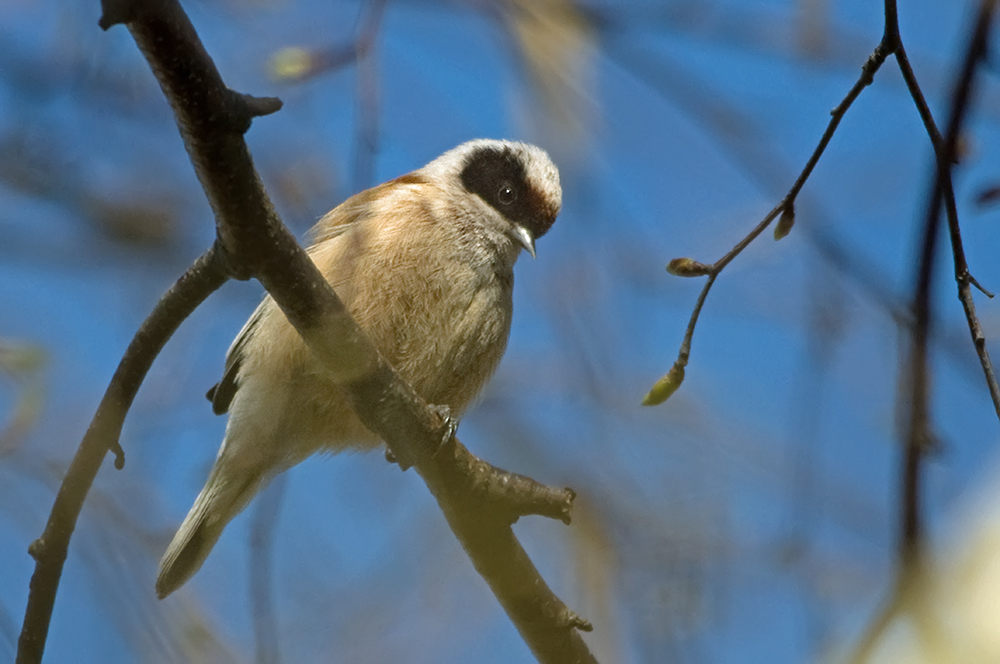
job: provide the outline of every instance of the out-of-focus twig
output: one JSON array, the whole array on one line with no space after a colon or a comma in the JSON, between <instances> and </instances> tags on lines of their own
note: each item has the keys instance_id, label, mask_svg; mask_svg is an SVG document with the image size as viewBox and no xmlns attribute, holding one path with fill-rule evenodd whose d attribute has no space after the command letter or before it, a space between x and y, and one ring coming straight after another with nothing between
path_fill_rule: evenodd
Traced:
<instances>
[{"instance_id":1,"label":"out-of-focus twig","mask_svg":"<svg viewBox=\"0 0 1000 664\"><path fill-rule=\"evenodd\" d=\"M918 608L922 598L908 598L922 567L923 535L920 482L922 459L933 444L934 436L930 413L930 388L928 344L934 322L932 294L942 204L949 210L948 197L952 198L950 176L963 124L970 106L977 67L986 56L996 0L981 0L963 63L956 78L950 104L948 121L944 137L937 140L930 126L928 130L935 143L936 161L933 181L922 227L921 249L916 271L912 311L911 344L903 371L900 399L907 409L902 435L904 448L901 466L901 492L897 574L893 590L875 619L870 622L851 655L850 662L866 662L885 631L902 612ZM952 235L957 271L960 260L964 263L959 236L956 250L957 216ZM895 11L895 0L886 0L888 20L890 4ZM963 282L958 274L960 290Z\"/></svg>"},{"instance_id":2,"label":"out-of-focus twig","mask_svg":"<svg viewBox=\"0 0 1000 664\"><path fill-rule=\"evenodd\" d=\"M358 118L353 157L352 190L358 192L373 185L376 155L379 141L379 116L380 104L378 67L375 51L376 39L380 31L388 0L371 0L364 5L358 18L354 36L348 43L321 48L309 49L296 46L284 48L273 55L267 67L273 78L284 83L299 83L353 65L356 69L356 103Z\"/></svg>"},{"instance_id":3,"label":"out-of-focus twig","mask_svg":"<svg viewBox=\"0 0 1000 664\"><path fill-rule=\"evenodd\" d=\"M277 52L270 58L267 68L272 77L278 81L286 83L294 83L301 82L328 72L334 71L363 59L373 47L380 28L387 0L371 0L359 15L354 37L349 42L323 48L308 49L301 47L287 47Z\"/></svg>"},{"instance_id":4,"label":"out-of-focus twig","mask_svg":"<svg viewBox=\"0 0 1000 664\"><path fill-rule=\"evenodd\" d=\"M355 143L353 182L353 191L359 191L374 185L375 157L378 151L379 139L379 115L380 105L379 72L374 50L375 37L380 27L387 0L372 0L368 9L368 15L359 28L358 46L356 58L357 74L356 90L358 119Z\"/></svg>"},{"instance_id":5,"label":"out-of-focus twig","mask_svg":"<svg viewBox=\"0 0 1000 664\"><path fill-rule=\"evenodd\" d=\"M912 347L906 372L910 391L905 399L909 406L904 442L906 449L904 462L902 519L900 538L900 558L904 565L919 552L921 536L919 482L920 459L934 441L929 412L928 340L933 326L933 305L931 297L940 225L942 202L949 211L955 209L950 173L956 157L961 130L970 104L976 70L986 53L995 0L982 0L969 45L952 94L947 127L936 153L936 169L922 228L921 252L916 272L913 305ZM969 288L968 276L955 214L952 235L957 270L960 261L965 272L964 287ZM981 355L988 366L988 355ZM895 5L894 0L887 0L887 5ZM972 323L979 327L973 313ZM961 275L956 274L962 287Z\"/></svg>"},{"instance_id":6,"label":"out-of-focus twig","mask_svg":"<svg viewBox=\"0 0 1000 664\"><path fill-rule=\"evenodd\" d=\"M20 389L10 417L5 423L0 423L0 458L10 454L17 446L23 437L38 419L44 399L45 390L40 374L48 359L47 354L41 347L33 344L0 338L0 373L6 374Z\"/></svg>"},{"instance_id":7,"label":"out-of-focus twig","mask_svg":"<svg viewBox=\"0 0 1000 664\"><path fill-rule=\"evenodd\" d=\"M249 590L256 645L255 660L257 664L277 664L281 661L278 634L278 620L273 589L273 554L277 525L287 486L288 474L279 474L270 485L257 499L250 526L249 547Z\"/></svg>"}]
</instances>

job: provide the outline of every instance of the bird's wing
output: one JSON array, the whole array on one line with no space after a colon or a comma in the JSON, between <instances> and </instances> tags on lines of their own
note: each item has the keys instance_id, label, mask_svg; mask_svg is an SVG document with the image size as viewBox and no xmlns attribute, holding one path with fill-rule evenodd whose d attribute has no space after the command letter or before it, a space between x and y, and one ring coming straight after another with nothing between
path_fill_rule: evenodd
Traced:
<instances>
[{"instance_id":1,"label":"bird's wing","mask_svg":"<svg viewBox=\"0 0 1000 664\"><path fill-rule=\"evenodd\" d=\"M212 404L213 412L218 415L226 413L238 388L238 383L237 379L245 347L251 338L257 325L263 316L268 300L266 300L260 304L240 331L227 352L224 372L221 380L206 393L206 397Z\"/></svg>"},{"instance_id":2,"label":"bird's wing","mask_svg":"<svg viewBox=\"0 0 1000 664\"><path fill-rule=\"evenodd\" d=\"M227 352L224 372L221 380L206 392L206 397L212 404L213 413L220 415L227 412L238 389L238 375L247 343L251 339L271 300L269 295L258 307L240 331ZM309 232L309 239L312 246L342 235L354 226L356 222L365 217L369 208L370 198L367 191L356 195L345 201L324 216Z\"/></svg>"},{"instance_id":3,"label":"bird's wing","mask_svg":"<svg viewBox=\"0 0 1000 664\"><path fill-rule=\"evenodd\" d=\"M308 233L310 252L320 244L339 237L356 227L373 213L373 203L381 198L387 188L411 185L424 185L428 181L416 173L410 173L352 196L325 215ZM220 415L227 412L238 389L238 376L244 353L248 343L272 302L269 295L258 307L239 333L227 353L223 378L207 392L206 397L212 404L213 412Z\"/></svg>"}]
</instances>

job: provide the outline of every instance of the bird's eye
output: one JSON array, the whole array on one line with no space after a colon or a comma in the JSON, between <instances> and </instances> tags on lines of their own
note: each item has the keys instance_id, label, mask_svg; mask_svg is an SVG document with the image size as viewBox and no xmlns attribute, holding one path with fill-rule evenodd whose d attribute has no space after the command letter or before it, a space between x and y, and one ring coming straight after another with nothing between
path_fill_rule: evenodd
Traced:
<instances>
[{"instance_id":1,"label":"bird's eye","mask_svg":"<svg viewBox=\"0 0 1000 664\"><path fill-rule=\"evenodd\" d=\"M502 205L511 205L517 198L517 194L512 185L508 182L503 182L498 189L497 198Z\"/></svg>"}]
</instances>

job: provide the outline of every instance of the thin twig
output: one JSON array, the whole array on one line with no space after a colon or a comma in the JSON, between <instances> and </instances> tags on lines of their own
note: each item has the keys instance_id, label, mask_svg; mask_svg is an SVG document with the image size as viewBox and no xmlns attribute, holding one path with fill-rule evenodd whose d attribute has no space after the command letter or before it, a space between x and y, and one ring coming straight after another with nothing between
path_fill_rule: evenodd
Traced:
<instances>
[{"instance_id":1,"label":"thin twig","mask_svg":"<svg viewBox=\"0 0 1000 664\"><path fill-rule=\"evenodd\" d=\"M903 565L908 564L920 550L921 532L919 482L920 460L933 438L930 422L927 348L933 322L933 303L931 297L934 274L937 240L939 233L942 201L946 199L946 189L950 190L950 172L957 153L957 146L973 92L975 75L979 62L985 57L995 0L982 0L966 54L952 94L946 131L936 154L933 186L926 206L920 262L917 269L913 306L912 350L907 373L911 381L909 414L904 441L906 446L903 475L903 499L900 540L900 554Z\"/></svg>"},{"instance_id":2,"label":"thin twig","mask_svg":"<svg viewBox=\"0 0 1000 664\"><path fill-rule=\"evenodd\" d=\"M954 152L950 157L942 153L942 139L935 123L931 112L907 57L905 49L899 36L898 24L894 24L893 36L897 41L895 52L897 63L935 151L945 206L953 255L955 279L958 287L958 293L969 327L974 347L980 362L997 416L1000 418L1000 389L985 341L985 335L977 316L970 286L974 286L990 298L994 295L982 287L970 273L963 246L951 173L951 166L956 161ZM892 5L892 15L895 16L895 0L886 0L886 6ZM889 10L887 9L887 26L889 19Z\"/></svg>"},{"instance_id":3,"label":"thin twig","mask_svg":"<svg viewBox=\"0 0 1000 664\"><path fill-rule=\"evenodd\" d=\"M715 262L707 267L707 280L702 289L691 315L675 366L686 367L689 357L692 338L701 311L708 294L721 271L734 259L768 227L774 219L787 210L793 210L796 198L815 168L845 115L851 106L865 88L872 83L875 74L891 52L884 38L870 56L862 68L862 72L858 80L844 98L831 112L831 117L827 127L807 162L784 198L755 227L730 250Z\"/></svg>"},{"instance_id":4,"label":"thin twig","mask_svg":"<svg viewBox=\"0 0 1000 664\"><path fill-rule=\"evenodd\" d=\"M249 541L249 590L255 641L255 664L277 664L281 661L278 631L278 619L273 588L273 555L277 526L287 487L288 474L279 474L257 499L251 519Z\"/></svg>"},{"instance_id":5,"label":"thin twig","mask_svg":"<svg viewBox=\"0 0 1000 664\"><path fill-rule=\"evenodd\" d=\"M352 64L358 65L368 54L373 47L377 36L388 0L371 0L359 12L353 38L348 42L326 47L307 50L297 47L286 48L272 58L271 65L272 73L279 81L289 83L299 83L326 73L334 72Z\"/></svg>"},{"instance_id":6,"label":"thin twig","mask_svg":"<svg viewBox=\"0 0 1000 664\"><path fill-rule=\"evenodd\" d=\"M70 540L85 499L105 456L119 439L124 419L148 370L171 335L195 308L226 281L228 275L221 269L214 246L199 258L162 298L134 336L113 377L61 485L42 536L33 542L29 551L36 561L17 653L17 664L36 664L41 661L57 591Z\"/></svg>"},{"instance_id":7,"label":"thin twig","mask_svg":"<svg viewBox=\"0 0 1000 664\"><path fill-rule=\"evenodd\" d=\"M883 602L876 613L866 626L867 627L844 660L850 664L864 664L870 660L879 642L879 638L894 622L901 615L907 611L907 601L913 580L902 576L897 577L893 591Z\"/></svg>"},{"instance_id":8,"label":"thin twig","mask_svg":"<svg viewBox=\"0 0 1000 664\"><path fill-rule=\"evenodd\" d=\"M681 67L676 63L663 63L662 57L638 48L632 41L612 38L604 34L604 48L609 58L625 72L634 76L671 103L680 103L691 120L704 126L743 168L744 173L761 187L772 190L784 182L793 180L800 167L789 176L789 168L777 168L783 160L770 149L748 149L747 142L737 140L739 135L732 132L732 127L742 127L741 133L756 136L758 132L748 130L752 123L746 115L730 105L710 106L704 98L710 93L694 79L683 76ZM811 223L801 230L823 258L843 276L877 304L899 325L911 326L910 297L903 298L893 293L887 285L891 280L879 272L861 248L848 247L832 233L827 224ZM964 369L962 351L947 342L947 335L936 334L931 338L949 358ZM809 217L814 221L822 221L820 211L813 204ZM708 266L704 266L697 276L708 275ZM802 202L801 193L796 199L796 208ZM972 285L982 290L970 275ZM716 104L722 103L717 99L709 99ZM681 347L690 347L690 342Z\"/></svg>"},{"instance_id":9,"label":"thin twig","mask_svg":"<svg viewBox=\"0 0 1000 664\"><path fill-rule=\"evenodd\" d=\"M965 262L958 233L950 173L962 126L970 103L977 64L985 57L995 0L982 0L967 52L952 94L947 127L944 137L940 137L899 41L896 57L935 149L934 181L930 193L923 226L921 254L917 269L914 298L911 308L911 351L904 371L910 391L907 396L909 410L903 435L904 451L901 466L901 492L897 574L892 593L874 619L870 621L854 649L849 662L860 664L869 660L880 638L901 614L911 609L907 600L922 568L921 461L933 441L929 410L928 342L932 334L933 314L931 295L933 282L936 248L943 201L952 231L952 244L957 274ZM895 0L886 0L886 17L895 17ZM987 356L980 354L989 380L993 374ZM978 319L967 309L970 325L978 329ZM960 295L964 305L970 296L967 279L964 284L966 292ZM893 29L898 40L898 25ZM959 278L960 292L964 281Z\"/></svg>"},{"instance_id":10,"label":"thin twig","mask_svg":"<svg viewBox=\"0 0 1000 664\"><path fill-rule=\"evenodd\" d=\"M355 65L357 69L356 94L357 99L358 125L355 139L353 167L353 189L356 192L374 185L375 159L379 144L379 119L380 97L378 70L375 48L375 40L378 34L385 11L387 0L370 0L365 18L359 22Z\"/></svg>"}]
</instances>

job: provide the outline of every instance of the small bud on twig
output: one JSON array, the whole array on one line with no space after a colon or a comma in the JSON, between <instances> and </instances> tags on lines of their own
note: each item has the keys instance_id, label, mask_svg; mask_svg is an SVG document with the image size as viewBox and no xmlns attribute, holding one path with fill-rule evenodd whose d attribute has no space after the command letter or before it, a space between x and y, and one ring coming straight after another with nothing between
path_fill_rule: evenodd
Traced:
<instances>
[{"instance_id":1,"label":"small bud on twig","mask_svg":"<svg viewBox=\"0 0 1000 664\"><path fill-rule=\"evenodd\" d=\"M684 379L685 373L684 366L677 362L675 362L671 369L660 379L656 382L642 401L642 405L647 406L654 406L664 403L680 387Z\"/></svg>"},{"instance_id":2,"label":"small bud on twig","mask_svg":"<svg viewBox=\"0 0 1000 664\"><path fill-rule=\"evenodd\" d=\"M794 226L795 220L795 212L793 203L789 203L784 209L774 229L774 237L775 241L779 241L788 235Z\"/></svg>"},{"instance_id":3,"label":"small bud on twig","mask_svg":"<svg viewBox=\"0 0 1000 664\"><path fill-rule=\"evenodd\" d=\"M704 276L710 273L710 267L702 263L686 257L672 259L669 263L666 268L669 273L675 276L684 277L693 277Z\"/></svg>"}]
</instances>

